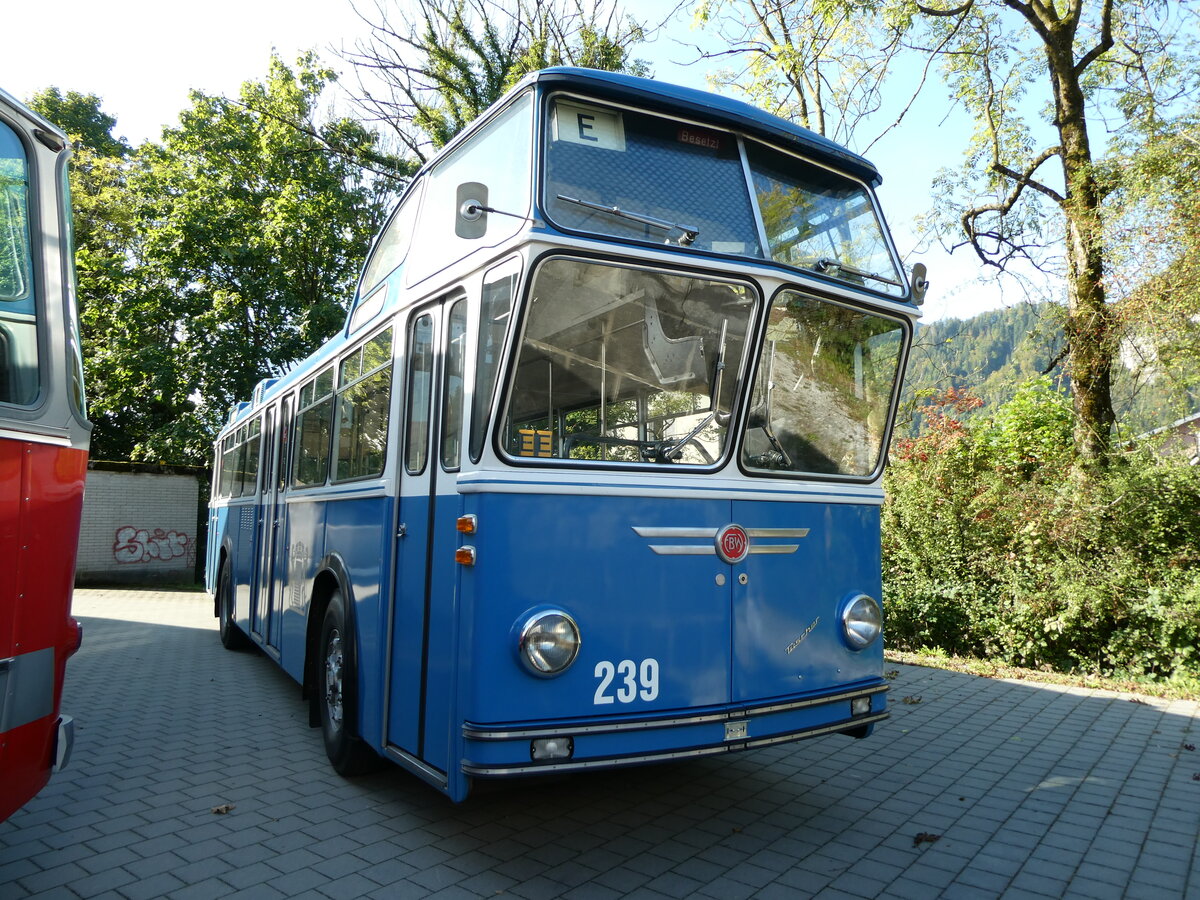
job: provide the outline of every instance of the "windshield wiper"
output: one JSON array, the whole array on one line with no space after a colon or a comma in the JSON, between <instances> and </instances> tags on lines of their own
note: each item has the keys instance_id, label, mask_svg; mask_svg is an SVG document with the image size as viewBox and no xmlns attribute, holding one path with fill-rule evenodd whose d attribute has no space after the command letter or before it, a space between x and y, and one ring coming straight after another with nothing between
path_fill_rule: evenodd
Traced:
<instances>
[{"instance_id":1,"label":"windshield wiper","mask_svg":"<svg viewBox=\"0 0 1200 900\"><path fill-rule=\"evenodd\" d=\"M607 206L557 193L557 199L574 204L653 227L669 232L677 229L683 233L678 242L683 246L693 243L698 236L698 228L668 221L647 215L624 210L614 206Z\"/></svg>"},{"instance_id":2,"label":"windshield wiper","mask_svg":"<svg viewBox=\"0 0 1200 900\"><path fill-rule=\"evenodd\" d=\"M898 281L853 266L832 258L822 257L812 267L818 272L824 274L832 270L849 275L884 283L898 287L903 287Z\"/></svg>"}]
</instances>

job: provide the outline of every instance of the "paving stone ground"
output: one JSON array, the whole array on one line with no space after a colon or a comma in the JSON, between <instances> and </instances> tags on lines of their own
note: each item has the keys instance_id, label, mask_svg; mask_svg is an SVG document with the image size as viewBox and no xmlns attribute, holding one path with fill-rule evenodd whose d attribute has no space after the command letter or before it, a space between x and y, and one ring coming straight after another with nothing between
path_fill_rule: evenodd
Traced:
<instances>
[{"instance_id":1,"label":"paving stone ground","mask_svg":"<svg viewBox=\"0 0 1200 900\"><path fill-rule=\"evenodd\" d=\"M296 685L262 655L223 651L205 594L81 589L73 608L85 625L85 646L69 663L64 710L76 716L78 740L70 767L0 828L0 897L226 898L565 897L856 898L1200 898L1200 748L1200 704L988 679L917 667L893 666L892 717L863 742L835 736L718 758L490 787L458 806L397 768L352 781L331 772Z\"/></svg>"}]
</instances>

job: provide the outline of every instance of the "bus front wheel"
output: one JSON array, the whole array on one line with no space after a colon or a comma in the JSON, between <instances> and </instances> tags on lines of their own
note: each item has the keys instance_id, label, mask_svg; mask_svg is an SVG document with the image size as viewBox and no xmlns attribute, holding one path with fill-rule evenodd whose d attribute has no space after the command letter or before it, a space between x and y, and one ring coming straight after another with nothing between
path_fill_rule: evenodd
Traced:
<instances>
[{"instance_id":1,"label":"bus front wheel","mask_svg":"<svg viewBox=\"0 0 1200 900\"><path fill-rule=\"evenodd\" d=\"M235 597L230 563L226 561L222 563L218 580L218 594L217 601L220 641L225 648L232 651L249 649L250 641L236 624Z\"/></svg>"},{"instance_id":2,"label":"bus front wheel","mask_svg":"<svg viewBox=\"0 0 1200 900\"><path fill-rule=\"evenodd\" d=\"M334 769L344 776L361 774L377 768L383 760L353 732L357 708L357 683L354 663L352 637L349 631L340 592L334 592L325 613L320 634L317 682L317 698L320 722L327 755Z\"/></svg>"}]
</instances>

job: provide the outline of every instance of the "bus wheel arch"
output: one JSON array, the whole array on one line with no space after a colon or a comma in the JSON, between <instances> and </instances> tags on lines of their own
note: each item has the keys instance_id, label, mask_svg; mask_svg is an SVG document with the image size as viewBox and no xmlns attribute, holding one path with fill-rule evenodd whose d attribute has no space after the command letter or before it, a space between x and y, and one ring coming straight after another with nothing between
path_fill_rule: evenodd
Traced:
<instances>
[{"instance_id":1,"label":"bus wheel arch","mask_svg":"<svg viewBox=\"0 0 1200 900\"><path fill-rule=\"evenodd\" d=\"M250 640L236 623L236 589L233 581L232 568L229 557L224 548L221 549L214 602L215 610L218 619L220 641L226 650L237 651L249 649L252 645Z\"/></svg>"},{"instance_id":2,"label":"bus wheel arch","mask_svg":"<svg viewBox=\"0 0 1200 900\"><path fill-rule=\"evenodd\" d=\"M327 756L336 771L345 776L361 774L378 767L382 760L358 735L358 703L357 654L351 601L341 578L326 569L315 580L308 621L305 684L309 701L310 725L321 728Z\"/></svg>"}]
</instances>

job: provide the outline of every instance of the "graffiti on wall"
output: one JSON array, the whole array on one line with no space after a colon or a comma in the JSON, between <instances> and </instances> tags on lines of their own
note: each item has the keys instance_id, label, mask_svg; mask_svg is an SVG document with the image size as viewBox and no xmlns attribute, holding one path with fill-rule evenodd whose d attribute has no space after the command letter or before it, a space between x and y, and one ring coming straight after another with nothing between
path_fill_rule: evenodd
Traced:
<instances>
[{"instance_id":1,"label":"graffiti on wall","mask_svg":"<svg viewBox=\"0 0 1200 900\"><path fill-rule=\"evenodd\" d=\"M183 557L185 562L193 561L195 551L190 538L186 533L173 530L137 528L133 526L123 526L117 529L113 546L113 556L118 563L143 563L157 561L168 561Z\"/></svg>"}]
</instances>

